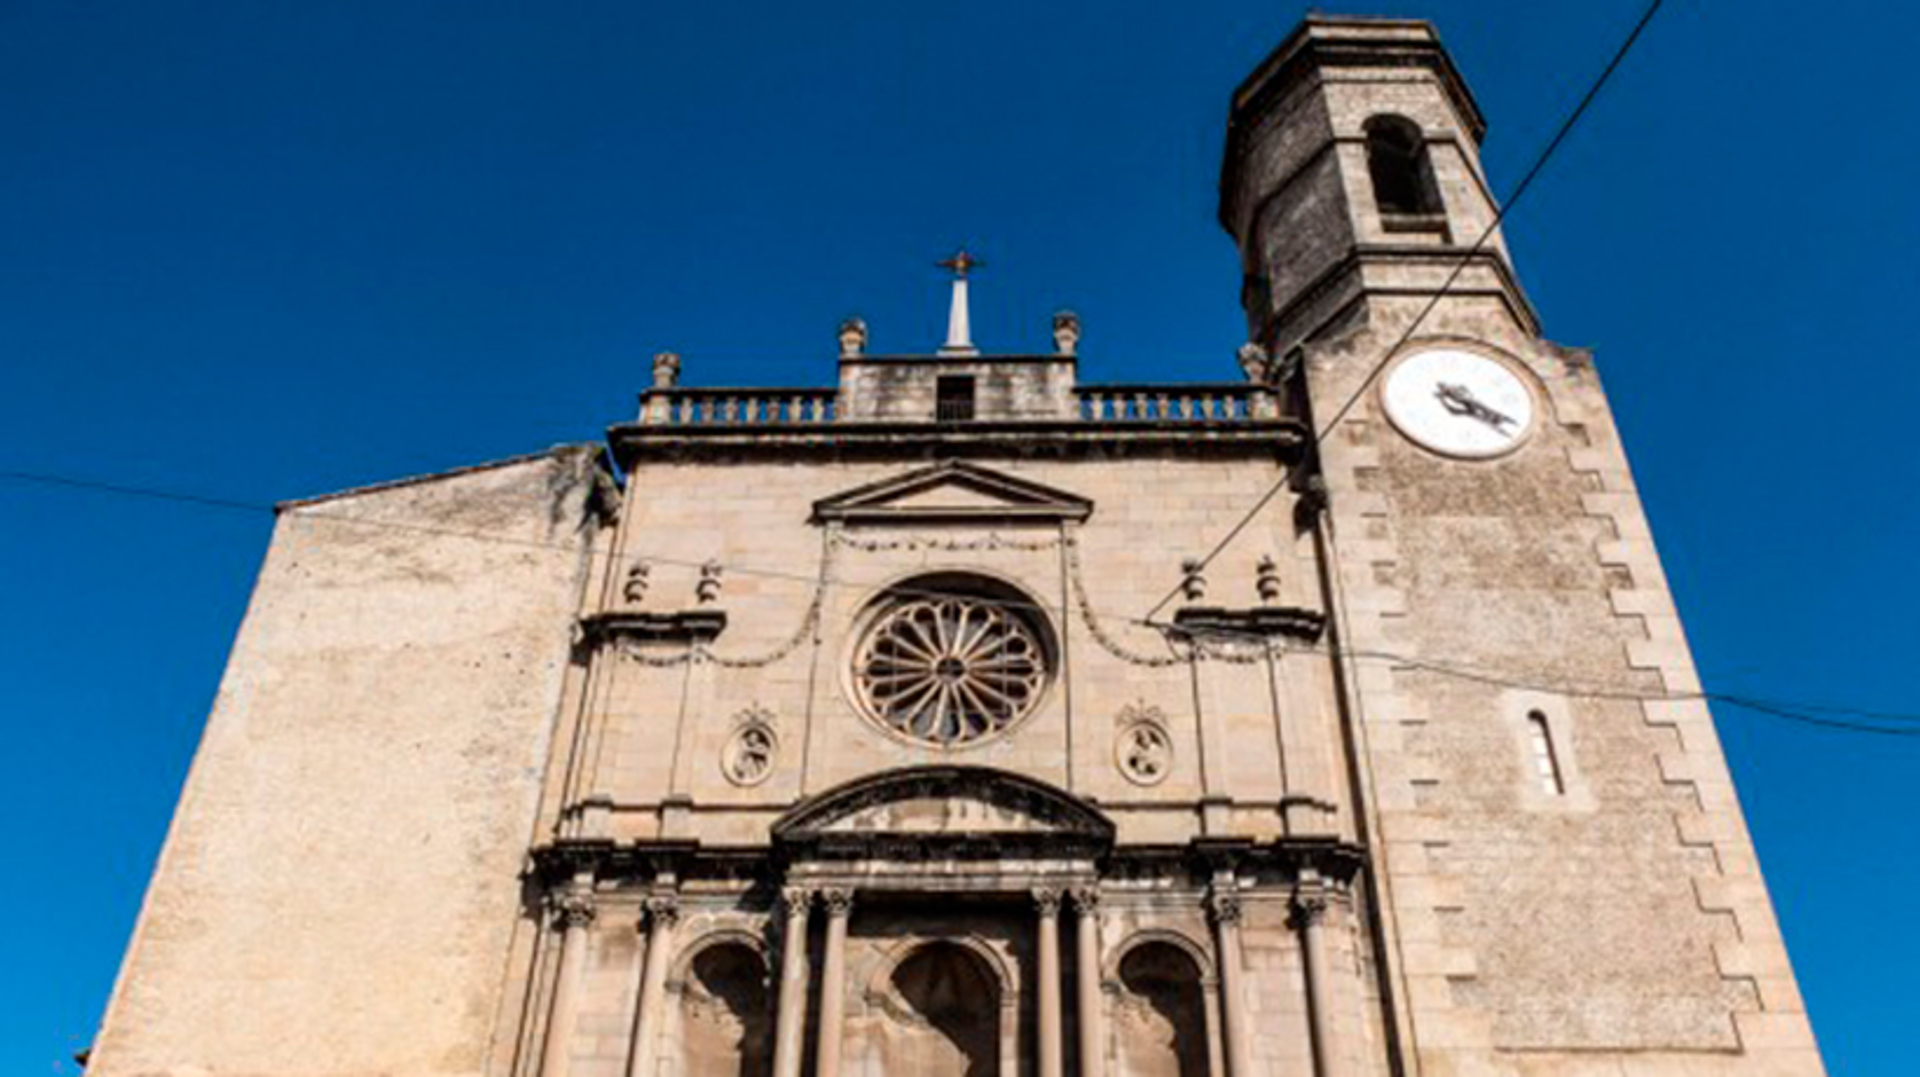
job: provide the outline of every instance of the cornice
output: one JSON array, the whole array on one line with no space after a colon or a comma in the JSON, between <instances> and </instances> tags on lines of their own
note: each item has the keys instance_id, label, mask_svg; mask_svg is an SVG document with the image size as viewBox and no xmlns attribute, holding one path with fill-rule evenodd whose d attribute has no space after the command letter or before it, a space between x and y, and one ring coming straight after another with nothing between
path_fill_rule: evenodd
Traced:
<instances>
[{"instance_id":1,"label":"cornice","mask_svg":"<svg viewBox=\"0 0 1920 1077\"><path fill-rule=\"evenodd\" d=\"M1345 282L1360 277L1368 265L1443 263L1449 266L1464 260L1475 266L1492 270L1499 282L1495 288L1461 286L1457 281L1442 294L1453 297L1493 295L1499 297L1524 331L1537 337L1541 330L1538 315L1520 287L1504 254L1498 249L1371 243L1357 245L1302 288L1283 308L1262 319L1260 337L1271 342L1277 327L1293 322ZM1316 324L1288 337L1292 341L1312 340L1324 324L1337 321L1346 310L1370 296L1432 296L1442 291L1437 287L1407 286L1382 287L1361 281L1356 286L1352 298Z\"/></svg>"},{"instance_id":2,"label":"cornice","mask_svg":"<svg viewBox=\"0 0 1920 1077\"><path fill-rule=\"evenodd\" d=\"M1122 844L1084 834L956 834L875 833L830 835L845 841L715 846L692 840L660 840L623 843L598 839L561 839L530 850L526 877L544 891L556 891L588 875L621 891L647 890L660 878L739 881L770 892L799 864L809 865L829 873L844 870L844 865L881 860L895 864L938 863L955 865L963 876L978 877L961 865L985 865L989 875L994 864L1079 862L1093 865L1100 879L1179 879L1198 883L1225 872L1294 879L1309 871L1337 885L1350 885L1367 870L1365 846L1334 837L1301 837L1266 840L1200 837L1184 843Z\"/></svg>"},{"instance_id":3,"label":"cornice","mask_svg":"<svg viewBox=\"0 0 1920 1077\"><path fill-rule=\"evenodd\" d=\"M1294 607L1258 607L1246 609L1230 609L1214 607L1187 607L1179 610L1172 616L1176 631L1192 636L1266 637L1287 636L1309 641L1318 640L1325 628L1326 615L1320 611Z\"/></svg>"},{"instance_id":4,"label":"cornice","mask_svg":"<svg viewBox=\"0 0 1920 1077\"><path fill-rule=\"evenodd\" d=\"M607 435L612 452L623 470L645 460L683 460L720 457L841 457L889 459L943 457L1009 458L1016 457L1106 458L1173 453L1242 455L1298 452L1309 440L1304 426L1292 419L1241 420L1209 424L1189 420L1104 422L1095 420L1068 419L970 422L895 421L669 426L629 423L612 426Z\"/></svg>"},{"instance_id":5,"label":"cornice","mask_svg":"<svg viewBox=\"0 0 1920 1077\"><path fill-rule=\"evenodd\" d=\"M597 645L611 640L632 639L655 641L709 641L717 637L727 626L727 615L721 610L697 610L666 612L646 612L627 610L608 610L581 616L579 623L582 636L587 643Z\"/></svg>"}]
</instances>

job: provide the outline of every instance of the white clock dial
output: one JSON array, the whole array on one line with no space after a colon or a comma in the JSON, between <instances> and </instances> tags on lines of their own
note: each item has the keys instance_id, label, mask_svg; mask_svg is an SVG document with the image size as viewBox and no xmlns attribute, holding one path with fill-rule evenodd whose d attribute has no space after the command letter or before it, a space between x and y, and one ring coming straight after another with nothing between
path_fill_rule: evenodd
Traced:
<instances>
[{"instance_id":1,"label":"white clock dial","mask_svg":"<svg viewBox=\"0 0 1920 1077\"><path fill-rule=\"evenodd\" d=\"M1519 375L1502 363L1484 355L1458 348L1439 347L1420 350L1395 363L1382 388L1382 401L1388 417L1401 432L1420 445L1446 455L1471 458L1495 457L1518 446L1533 429L1535 410L1534 396Z\"/></svg>"}]
</instances>

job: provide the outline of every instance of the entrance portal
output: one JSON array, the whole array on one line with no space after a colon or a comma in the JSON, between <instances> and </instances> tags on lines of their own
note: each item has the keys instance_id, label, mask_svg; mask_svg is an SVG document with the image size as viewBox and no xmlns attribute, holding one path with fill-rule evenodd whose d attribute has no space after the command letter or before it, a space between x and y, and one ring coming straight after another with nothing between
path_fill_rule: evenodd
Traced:
<instances>
[{"instance_id":1,"label":"entrance portal","mask_svg":"<svg viewBox=\"0 0 1920 1077\"><path fill-rule=\"evenodd\" d=\"M890 1073L912 1073L919 1077L999 1077L1001 995L996 977L978 956L958 945L934 941L919 948L894 968L891 985L910 1011L889 1036Z\"/></svg>"}]
</instances>

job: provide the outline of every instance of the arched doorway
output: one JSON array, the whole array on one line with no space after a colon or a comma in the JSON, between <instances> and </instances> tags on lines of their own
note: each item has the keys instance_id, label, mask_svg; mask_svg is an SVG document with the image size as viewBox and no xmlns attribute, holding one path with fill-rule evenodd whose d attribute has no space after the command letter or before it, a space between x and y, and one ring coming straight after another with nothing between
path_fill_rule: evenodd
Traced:
<instances>
[{"instance_id":1,"label":"arched doorway","mask_svg":"<svg viewBox=\"0 0 1920 1077\"><path fill-rule=\"evenodd\" d=\"M1116 1007L1115 1034L1120 1077L1205 1077L1207 1070L1206 1016L1200 969L1182 948L1164 941L1148 941L1129 949L1118 966L1121 991Z\"/></svg>"},{"instance_id":2,"label":"arched doorway","mask_svg":"<svg viewBox=\"0 0 1920 1077\"><path fill-rule=\"evenodd\" d=\"M729 941L708 946L695 953L688 965L682 997L679 1077L765 1077L770 1071L771 1026L766 968L760 955L744 944Z\"/></svg>"},{"instance_id":3,"label":"arched doorway","mask_svg":"<svg viewBox=\"0 0 1920 1077\"><path fill-rule=\"evenodd\" d=\"M893 968L890 985L903 1009L888 1037L889 1072L926 1077L1000 1077L1001 1001L999 980L981 958L963 946L934 941L919 947Z\"/></svg>"}]
</instances>

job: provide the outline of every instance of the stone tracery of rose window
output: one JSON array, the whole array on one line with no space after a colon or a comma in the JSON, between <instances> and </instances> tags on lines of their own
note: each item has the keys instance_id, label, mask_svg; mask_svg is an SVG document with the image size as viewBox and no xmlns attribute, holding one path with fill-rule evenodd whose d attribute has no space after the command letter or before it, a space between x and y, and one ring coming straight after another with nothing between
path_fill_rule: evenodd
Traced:
<instances>
[{"instance_id":1,"label":"stone tracery of rose window","mask_svg":"<svg viewBox=\"0 0 1920 1077\"><path fill-rule=\"evenodd\" d=\"M947 583L931 594L906 591L871 624L857 653L853 671L856 690L869 713L894 731L924 742L948 746L966 745L1008 728L1034 708L1048 680L1049 651L1035 624L1007 600L980 594L946 593L956 589Z\"/></svg>"}]
</instances>

